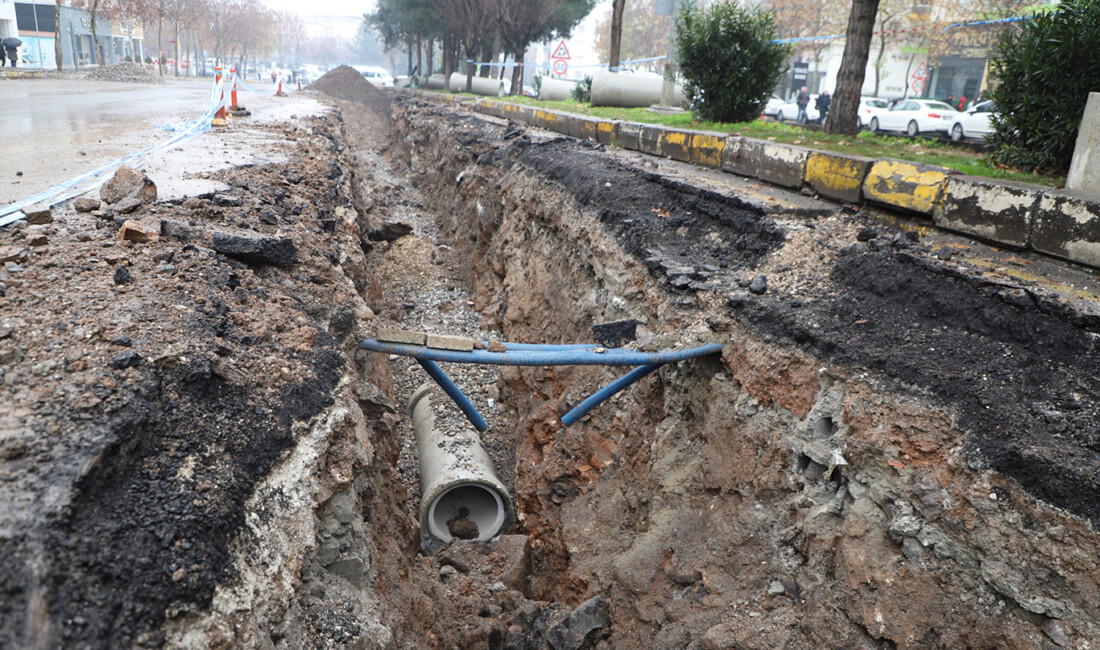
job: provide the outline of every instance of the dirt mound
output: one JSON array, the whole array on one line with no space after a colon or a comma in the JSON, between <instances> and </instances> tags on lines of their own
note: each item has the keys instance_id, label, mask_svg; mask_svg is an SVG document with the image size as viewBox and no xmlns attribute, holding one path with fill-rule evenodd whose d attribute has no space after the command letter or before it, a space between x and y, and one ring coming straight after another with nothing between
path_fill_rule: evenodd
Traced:
<instances>
[{"instance_id":1,"label":"dirt mound","mask_svg":"<svg viewBox=\"0 0 1100 650\"><path fill-rule=\"evenodd\" d=\"M89 79L104 81L112 81L132 83L164 83L160 77L147 71L141 64L129 62L123 62L99 68L88 75Z\"/></svg>"},{"instance_id":2,"label":"dirt mound","mask_svg":"<svg viewBox=\"0 0 1100 650\"><path fill-rule=\"evenodd\" d=\"M389 100L383 92L365 79L359 72L348 66L344 65L329 72L307 87L311 90L317 90L335 98L365 104L373 111L382 115L389 115Z\"/></svg>"}]
</instances>

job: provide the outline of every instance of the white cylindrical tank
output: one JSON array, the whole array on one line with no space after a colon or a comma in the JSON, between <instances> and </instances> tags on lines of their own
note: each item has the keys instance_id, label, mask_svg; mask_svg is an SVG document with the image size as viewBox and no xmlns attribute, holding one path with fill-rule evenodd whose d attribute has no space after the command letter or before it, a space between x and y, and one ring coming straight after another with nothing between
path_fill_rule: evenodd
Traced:
<instances>
[{"instance_id":1,"label":"white cylindrical tank","mask_svg":"<svg viewBox=\"0 0 1100 650\"><path fill-rule=\"evenodd\" d=\"M471 92L479 95L501 97L504 93L504 85L502 80L474 76L472 80ZM452 74L449 80L449 88L450 92L466 92L466 75L458 72Z\"/></svg>"},{"instance_id":2,"label":"white cylindrical tank","mask_svg":"<svg viewBox=\"0 0 1100 650\"><path fill-rule=\"evenodd\" d=\"M627 73L619 73L599 68L593 75L591 98L591 106L630 107L647 107L662 102L663 79L662 75L647 72ZM677 83L673 101L679 106L683 104L683 93L681 85Z\"/></svg>"},{"instance_id":3,"label":"white cylindrical tank","mask_svg":"<svg viewBox=\"0 0 1100 650\"><path fill-rule=\"evenodd\" d=\"M435 426L435 414L428 397L435 385L426 383L416 391L409 404L420 462L421 500L419 511L422 532L449 543L456 537L486 541L500 533L511 520L513 508L508 491L496 476L490 459L477 432L464 428L455 433L440 432Z\"/></svg>"}]
</instances>

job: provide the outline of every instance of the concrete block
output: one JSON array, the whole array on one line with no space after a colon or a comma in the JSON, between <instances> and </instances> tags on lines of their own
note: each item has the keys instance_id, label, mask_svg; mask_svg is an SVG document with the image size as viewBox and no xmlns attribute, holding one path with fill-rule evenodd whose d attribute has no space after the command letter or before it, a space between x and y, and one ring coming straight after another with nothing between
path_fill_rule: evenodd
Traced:
<instances>
[{"instance_id":1,"label":"concrete block","mask_svg":"<svg viewBox=\"0 0 1100 650\"><path fill-rule=\"evenodd\" d=\"M501 113L500 117L529 125L534 126L536 122L535 117L535 110L533 107L519 104L507 103L501 103Z\"/></svg>"},{"instance_id":2,"label":"concrete block","mask_svg":"<svg viewBox=\"0 0 1100 650\"><path fill-rule=\"evenodd\" d=\"M805 166L810 150L800 147L747 138L742 138L735 152L723 157L722 168L744 176L749 176L785 187L800 188L803 181Z\"/></svg>"},{"instance_id":3,"label":"concrete block","mask_svg":"<svg viewBox=\"0 0 1100 650\"><path fill-rule=\"evenodd\" d=\"M499 110L498 106L501 102L496 102L486 99L479 99L474 104L472 108L476 112L499 117L500 110Z\"/></svg>"},{"instance_id":4,"label":"concrete block","mask_svg":"<svg viewBox=\"0 0 1100 650\"><path fill-rule=\"evenodd\" d=\"M643 125L639 123L627 122L620 122L618 130L618 138L617 145L627 150L640 151L641 133Z\"/></svg>"},{"instance_id":5,"label":"concrete block","mask_svg":"<svg viewBox=\"0 0 1100 650\"><path fill-rule=\"evenodd\" d=\"M1045 189L1039 186L1020 183L1012 183L971 176L950 176L945 181L940 196L934 205L932 217L938 227L997 242L1012 247L1025 248L1029 245L1032 216Z\"/></svg>"},{"instance_id":6,"label":"concrete block","mask_svg":"<svg viewBox=\"0 0 1100 650\"><path fill-rule=\"evenodd\" d=\"M863 193L866 199L892 207L928 215L932 214L933 206L947 177L953 170L936 166L889 159L879 159L872 164L863 185Z\"/></svg>"},{"instance_id":7,"label":"concrete block","mask_svg":"<svg viewBox=\"0 0 1100 650\"><path fill-rule=\"evenodd\" d=\"M618 144L618 134L621 121L595 120L596 124L596 139L601 143L607 145Z\"/></svg>"},{"instance_id":8,"label":"concrete block","mask_svg":"<svg viewBox=\"0 0 1100 650\"><path fill-rule=\"evenodd\" d=\"M1100 194L1100 92L1090 92L1080 126L1071 163L1066 182L1066 189L1084 191Z\"/></svg>"},{"instance_id":9,"label":"concrete block","mask_svg":"<svg viewBox=\"0 0 1100 650\"><path fill-rule=\"evenodd\" d=\"M691 147L692 131L662 128L658 140L658 148L660 155L671 158L675 160L686 162L690 161L691 156L690 151Z\"/></svg>"},{"instance_id":10,"label":"concrete block","mask_svg":"<svg viewBox=\"0 0 1100 650\"><path fill-rule=\"evenodd\" d=\"M818 194L833 199L850 203L861 203L863 199L862 186L873 159L830 152L813 151L807 158L804 181Z\"/></svg>"},{"instance_id":11,"label":"concrete block","mask_svg":"<svg viewBox=\"0 0 1100 650\"><path fill-rule=\"evenodd\" d=\"M426 345L427 334L423 332L403 330L381 329L376 335L377 341L411 345Z\"/></svg>"},{"instance_id":12,"label":"concrete block","mask_svg":"<svg viewBox=\"0 0 1100 650\"><path fill-rule=\"evenodd\" d=\"M139 243L143 243L159 239L161 226L159 221L151 222L144 222L133 220L126 220L120 228L117 234L117 238L121 241L133 241Z\"/></svg>"},{"instance_id":13,"label":"concrete block","mask_svg":"<svg viewBox=\"0 0 1100 650\"><path fill-rule=\"evenodd\" d=\"M664 129L659 126L645 124L641 124L638 137L638 151L652 155L662 156L660 142Z\"/></svg>"},{"instance_id":14,"label":"concrete block","mask_svg":"<svg viewBox=\"0 0 1100 650\"><path fill-rule=\"evenodd\" d=\"M692 133L690 145L690 161L697 164L713 168L720 168L727 140L727 134L702 132Z\"/></svg>"},{"instance_id":15,"label":"concrete block","mask_svg":"<svg viewBox=\"0 0 1100 650\"><path fill-rule=\"evenodd\" d=\"M42 203L39 203L26 206L22 210L28 224L39 225L53 223L54 219L50 206Z\"/></svg>"},{"instance_id":16,"label":"concrete block","mask_svg":"<svg viewBox=\"0 0 1100 650\"><path fill-rule=\"evenodd\" d=\"M1050 192L1042 196L1033 219L1031 245L1035 250L1094 267L1100 267L1100 197L1072 192Z\"/></svg>"},{"instance_id":17,"label":"concrete block","mask_svg":"<svg viewBox=\"0 0 1100 650\"><path fill-rule=\"evenodd\" d=\"M559 121L561 114L559 112L545 109L535 109L535 126L546 130L559 131Z\"/></svg>"},{"instance_id":18,"label":"concrete block","mask_svg":"<svg viewBox=\"0 0 1100 650\"><path fill-rule=\"evenodd\" d=\"M448 335L441 335L428 333L426 336L426 346L430 348L460 351L471 351L474 347L474 341L472 338Z\"/></svg>"},{"instance_id":19,"label":"concrete block","mask_svg":"<svg viewBox=\"0 0 1100 650\"><path fill-rule=\"evenodd\" d=\"M578 118L579 133L578 137L583 140L591 140L600 141L600 126L605 123L612 124L609 122L595 118L580 116Z\"/></svg>"},{"instance_id":20,"label":"concrete block","mask_svg":"<svg viewBox=\"0 0 1100 650\"><path fill-rule=\"evenodd\" d=\"M724 171L741 175L748 175L743 173L738 172L740 151L744 138L740 136L730 135L725 138L725 143L721 158L720 168Z\"/></svg>"}]
</instances>

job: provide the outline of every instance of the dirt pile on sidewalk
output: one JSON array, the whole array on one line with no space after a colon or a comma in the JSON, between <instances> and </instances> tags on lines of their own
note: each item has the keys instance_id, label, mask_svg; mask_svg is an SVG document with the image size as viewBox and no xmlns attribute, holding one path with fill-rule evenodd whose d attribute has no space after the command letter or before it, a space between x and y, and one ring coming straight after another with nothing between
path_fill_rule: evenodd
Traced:
<instances>
[{"instance_id":1,"label":"dirt pile on sidewalk","mask_svg":"<svg viewBox=\"0 0 1100 650\"><path fill-rule=\"evenodd\" d=\"M88 75L89 79L104 81L112 81L130 83L164 83L160 77L148 71L140 64L131 62L124 62L98 68Z\"/></svg>"},{"instance_id":2,"label":"dirt pile on sidewalk","mask_svg":"<svg viewBox=\"0 0 1100 650\"><path fill-rule=\"evenodd\" d=\"M388 115L390 103L389 98L379 89L366 80L359 72L348 66L344 65L329 72L307 87L312 90L317 90L335 98L356 102L367 105L372 111L380 115Z\"/></svg>"}]
</instances>

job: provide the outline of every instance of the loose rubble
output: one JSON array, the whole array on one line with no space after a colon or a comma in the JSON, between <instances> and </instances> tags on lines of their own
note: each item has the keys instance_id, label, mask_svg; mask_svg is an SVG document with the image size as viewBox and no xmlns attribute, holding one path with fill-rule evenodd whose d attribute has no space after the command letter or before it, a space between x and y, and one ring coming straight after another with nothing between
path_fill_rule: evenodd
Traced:
<instances>
[{"instance_id":1,"label":"loose rubble","mask_svg":"<svg viewBox=\"0 0 1100 650\"><path fill-rule=\"evenodd\" d=\"M132 62L121 62L100 67L88 74L86 78L102 81L110 81L130 83L164 83L160 76L145 69L141 64Z\"/></svg>"}]
</instances>

